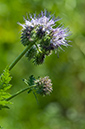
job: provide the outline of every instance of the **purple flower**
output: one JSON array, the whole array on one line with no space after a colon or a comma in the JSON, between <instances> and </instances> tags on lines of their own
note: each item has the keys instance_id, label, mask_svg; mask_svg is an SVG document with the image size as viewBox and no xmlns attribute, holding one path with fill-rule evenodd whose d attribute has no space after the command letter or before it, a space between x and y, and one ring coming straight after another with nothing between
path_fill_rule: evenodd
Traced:
<instances>
[{"instance_id":1,"label":"purple flower","mask_svg":"<svg viewBox=\"0 0 85 129\"><path fill-rule=\"evenodd\" d=\"M34 28L41 26L42 26L43 30L43 31L47 31L49 34L49 30L53 29L52 28L59 19L60 18L56 18L55 20L55 17L51 15L50 16L50 12L49 14L45 9L44 13L42 10L41 12L37 17L35 13L33 18L31 14L30 15L30 19L29 20L24 18L25 22L25 24L22 24L18 22L18 24L22 26L24 30L26 27L31 27L29 26L34 27L36 27Z\"/></svg>"},{"instance_id":2,"label":"purple flower","mask_svg":"<svg viewBox=\"0 0 85 129\"><path fill-rule=\"evenodd\" d=\"M52 40L51 38L50 43L53 45L54 49L55 49L61 46L61 45L66 46L68 46L69 45L66 38L70 35L69 29L68 28L64 29L63 27L58 27L52 30Z\"/></svg>"},{"instance_id":3,"label":"purple flower","mask_svg":"<svg viewBox=\"0 0 85 129\"><path fill-rule=\"evenodd\" d=\"M56 18L45 10L44 13L42 10L41 13L38 15L34 14L34 15L33 17L30 13L30 17L28 20L28 16L26 20L24 17L25 23L26 24L17 23L23 27L22 32L21 41L24 46L27 45L31 44L31 42L35 44L33 45L32 49L28 50L28 53L26 54L30 60L31 59L33 58L34 61L32 61L36 64L42 64L44 60L46 55L50 55L51 54L53 50L59 50L57 49L62 47L60 46L66 46L70 45L67 43L69 42L67 38L70 34L69 30L68 28L64 28L61 26L56 27L57 21L60 20L58 17ZM30 52L31 53L34 52L31 56Z\"/></svg>"}]
</instances>

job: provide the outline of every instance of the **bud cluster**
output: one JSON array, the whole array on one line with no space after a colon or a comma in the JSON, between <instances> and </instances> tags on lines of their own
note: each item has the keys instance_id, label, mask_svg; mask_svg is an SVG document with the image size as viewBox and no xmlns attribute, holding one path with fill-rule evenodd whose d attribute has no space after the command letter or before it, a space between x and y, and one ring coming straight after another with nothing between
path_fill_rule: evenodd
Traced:
<instances>
[{"instance_id":1,"label":"bud cluster","mask_svg":"<svg viewBox=\"0 0 85 129\"><path fill-rule=\"evenodd\" d=\"M26 85L29 85L30 91L34 91L32 92L39 94L43 96L50 95L50 94L53 90L51 80L50 78L49 80L49 76L46 76L42 78L40 76L37 80L32 74L29 78L29 80L25 79L24 80L24 81ZM29 94L29 91L28 92Z\"/></svg>"},{"instance_id":2,"label":"bud cluster","mask_svg":"<svg viewBox=\"0 0 85 129\"><path fill-rule=\"evenodd\" d=\"M36 91L38 94L46 96L47 95L51 95L49 94L53 91L52 87L51 78L50 80L48 76L45 76L47 77L37 79L35 82L36 86Z\"/></svg>"},{"instance_id":3,"label":"bud cluster","mask_svg":"<svg viewBox=\"0 0 85 129\"><path fill-rule=\"evenodd\" d=\"M44 13L42 10L40 14L36 16L36 15L35 13L33 17L31 14L29 19L27 18L26 20L24 17L25 23L25 24L18 23L20 24L18 25L21 25L23 27L22 32L21 41L24 46L28 45L32 43L32 44L34 43L33 47L29 50L28 51L26 54L26 56L30 59L34 59L34 63L37 64L42 64L44 60L45 56L51 54L53 50L57 50L59 46L60 47L62 46L60 45L67 46L68 46L68 43L66 38L68 37L70 32L69 32L68 28L64 29L61 25L61 28L59 25L56 29L55 25L56 27L56 22L61 19L57 18L56 18L45 10Z\"/></svg>"}]
</instances>

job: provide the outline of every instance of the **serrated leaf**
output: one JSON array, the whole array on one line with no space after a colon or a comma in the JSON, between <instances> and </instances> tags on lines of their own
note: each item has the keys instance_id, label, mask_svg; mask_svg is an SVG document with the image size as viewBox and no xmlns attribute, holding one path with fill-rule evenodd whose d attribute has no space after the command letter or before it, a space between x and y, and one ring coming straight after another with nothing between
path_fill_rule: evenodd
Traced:
<instances>
[{"instance_id":1,"label":"serrated leaf","mask_svg":"<svg viewBox=\"0 0 85 129\"><path fill-rule=\"evenodd\" d=\"M7 91L7 90L11 88L12 85L10 84L11 78L10 73L8 68L7 67L1 75L0 78L0 109L9 107L5 104L12 104L8 101L6 101L7 98L11 96Z\"/></svg>"}]
</instances>

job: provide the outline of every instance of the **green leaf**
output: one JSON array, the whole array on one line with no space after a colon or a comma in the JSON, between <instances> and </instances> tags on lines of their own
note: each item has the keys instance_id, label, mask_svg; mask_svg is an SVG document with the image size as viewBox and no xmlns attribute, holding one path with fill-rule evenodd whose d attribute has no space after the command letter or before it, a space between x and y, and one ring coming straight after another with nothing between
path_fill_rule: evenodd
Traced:
<instances>
[{"instance_id":1,"label":"green leaf","mask_svg":"<svg viewBox=\"0 0 85 129\"><path fill-rule=\"evenodd\" d=\"M33 75L32 74L29 78L29 83L28 81L29 86L31 86L35 84L35 82L34 84L35 79Z\"/></svg>"},{"instance_id":2,"label":"green leaf","mask_svg":"<svg viewBox=\"0 0 85 129\"><path fill-rule=\"evenodd\" d=\"M7 67L1 75L0 78L0 109L4 108L8 108L9 107L5 104L11 104L11 102L5 100L7 99L7 98L11 96L7 91L7 90L11 88L12 85L9 83L11 80L11 78L10 73L8 68Z\"/></svg>"}]
</instances>

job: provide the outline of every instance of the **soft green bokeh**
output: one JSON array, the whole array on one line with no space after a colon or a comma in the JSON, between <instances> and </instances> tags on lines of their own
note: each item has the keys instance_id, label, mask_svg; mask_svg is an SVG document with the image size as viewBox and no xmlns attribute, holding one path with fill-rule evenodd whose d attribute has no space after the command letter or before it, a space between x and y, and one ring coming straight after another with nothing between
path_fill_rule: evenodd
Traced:
<instances>
[{"instance_id":1,"label":"soft green bokeh","mask_svg":"<svg viewBox=\"0 0 85 129\"><path fill-rule=\"evenodd\" d=\"M59 51L59 58L56 57L58 56L54 53L50 56L46 58L44 64L39 66L35 66L32 62L28 62L27 58L23 57L18 63L11 71L11 75L13 76L12 81L13 86L9 92L12 94L20 89L26 87L22 80L23 78L27 78L31 75L40 76L48 76L52 79L53 85L53 92L50 96L42 97L38 96L39 102L38 106L37 103L33 95L34 94L27 94L27 92L24 93L11 100L13 103L13 105L10 105L10 109L6 109L0 110L0 125L5 129L85 129L85 1L83 0L0 0L0 73L2 73L4 68L14 60L24 49L23 45L21 45L20 41L21 27L17 23L18 21L24 24L23 15L27 16L26 13L40 13L40 11L46 9L50 11L63 19L59 22L64 24L65 27L69 27L72 32L72 36L70 36L71 43L72 47L62 48L66 51Z\"/></svg>"}]
</instances>

